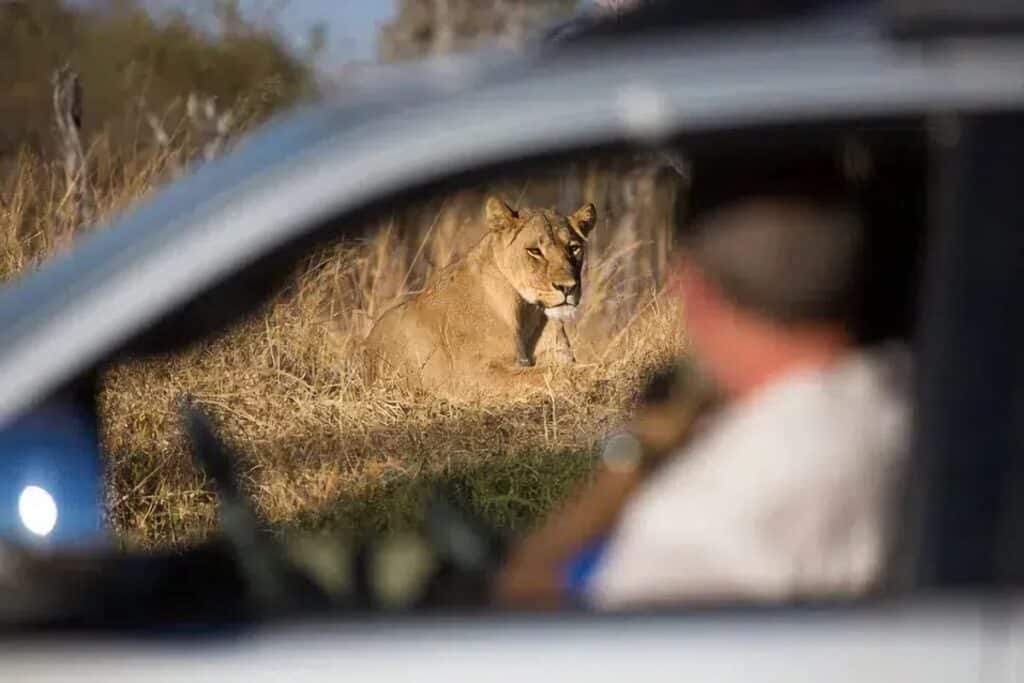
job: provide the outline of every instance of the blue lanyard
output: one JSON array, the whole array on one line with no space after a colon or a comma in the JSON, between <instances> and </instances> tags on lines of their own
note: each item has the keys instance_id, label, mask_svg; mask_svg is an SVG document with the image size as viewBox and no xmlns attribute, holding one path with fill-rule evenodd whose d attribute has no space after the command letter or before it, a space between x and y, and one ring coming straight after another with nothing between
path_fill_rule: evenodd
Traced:
<instances>
[{"instance_id":1,"label":"blue lanyard","mask_svg":"<svg viewBox=\"0 0 1024 683\"><path fill-rule=\"evenodd\" d=\"M575 601L583 599L587 591L588 585L596 570L603 559L608 545L608 538L600 537L581 550L563 567L563 591Z\"/></svg>"}]
</instances>

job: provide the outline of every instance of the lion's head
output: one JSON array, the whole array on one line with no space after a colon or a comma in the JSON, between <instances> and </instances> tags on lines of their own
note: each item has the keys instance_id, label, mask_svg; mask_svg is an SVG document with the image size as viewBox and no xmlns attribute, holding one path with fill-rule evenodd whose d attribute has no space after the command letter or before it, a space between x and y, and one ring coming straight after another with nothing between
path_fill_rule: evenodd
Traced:
<instances>
[{"instance_id":1,"label":"lion's head","mask_svg":"<svg viewBox=\"0 0 1024 683\"><path fill-rule=\"evenodd\" d=\"M495 257L499 268L505 277L527 302L542 306L549 318L563 318L571 316L580 302L582 281L582 266L587 238L596 221L596 210L593 204L587 203L569 216L547 209L521 209L517 211L495 197L489 197L486 203L486 218L488 226L496 237Z\"/></svg>"}]
</instances>

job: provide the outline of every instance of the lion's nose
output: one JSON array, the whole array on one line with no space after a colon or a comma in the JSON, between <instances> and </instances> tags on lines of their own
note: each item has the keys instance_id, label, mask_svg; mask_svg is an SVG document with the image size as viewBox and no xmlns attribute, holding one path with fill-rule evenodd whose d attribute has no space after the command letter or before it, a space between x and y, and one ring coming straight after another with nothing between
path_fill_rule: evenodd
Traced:
<instances>
[{"instance_id":1,"label":"lion's nose","mask_svg":"<svg viewBox=\"0 0 1024 683\"><path fill-rule=\"evenodd\" d=\"M558 291L562 293L564 298L567 303L574 305L577 303L578 297L578 282L574 281L568 281L570 282L553 283L553 287Z\"/></svg>"}]
</instances>

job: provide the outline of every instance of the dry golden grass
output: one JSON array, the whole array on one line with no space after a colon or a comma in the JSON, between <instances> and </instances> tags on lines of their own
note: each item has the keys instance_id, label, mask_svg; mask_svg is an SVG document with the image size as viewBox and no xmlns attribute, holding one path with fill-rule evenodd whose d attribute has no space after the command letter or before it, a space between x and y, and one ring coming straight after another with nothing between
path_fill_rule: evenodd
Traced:
<instances>
[{"instance_id":1,"label":"dry golden grass","mask_svg":"<svg viewBox=\"0 0 1024 683\"><path fill-rule=\"evenodd\" d=\"M531 523L589 471L599 438L623 421L646 369L682 351L676 307L658 292L669 244L666 208L673 190L652 178L629 179L599 166L579 171L584 181L567 190L564 169L547 170L541 179L498 186L513 203L551 204L583 200L596 201L601 217L588 258L583 316L570 330L580 362L573 368L552 370L550 393L499 405L455 405L406 390L386 377L366 382L359 341L374 316L395 297L418 289L432 270L457 257L479 237L480 191L470 190L380 219L375 238L335 245L314 256L296 281L258 314L223 337L172 357L147 359L113 367L104 379L101 401L110 483L109 514L125 544L138 547L187 543L203 536L214 523L213 499L190 462L180 428L178 403L187 394L207 409L242 456L244 478L267 521L286 527L374 532L404 528L418 523L420 495L436 482L445 482L469 506L501 529L514 530ZM62 183L55 170L28 156L20 158L3 187L0 215L0 280L12 278L59 247L66 225ZM101 211L109 212L146 193L167 173L167 159L144 156L98 175L97 194ZM627 186L642 194L622 201L618 188Z\"/></svg>"}]
</instances>

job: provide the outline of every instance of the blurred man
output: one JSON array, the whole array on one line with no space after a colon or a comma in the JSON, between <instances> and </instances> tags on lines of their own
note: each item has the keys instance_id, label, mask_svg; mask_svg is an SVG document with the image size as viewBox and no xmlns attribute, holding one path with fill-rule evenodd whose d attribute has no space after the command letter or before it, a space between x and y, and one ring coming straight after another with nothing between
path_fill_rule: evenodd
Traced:
<instances>
[{"instance_id":1,"label":"blurred man","mask_svg":"<svg viewBox=\"0 0 1024 683\"><path fill-rule=\"evenodd\" d=\"M589 488L512 551L497 585L497 599L507 605L539 607L581 603L600 608L623 608L682 601L782 601L806 598L851 598L881 587L888 577L907 451L908 421L907 358L899 345L859 349L854 332L862 289L863 227L855 214L832 202L754 193L723 204L691 228L677 257L673 289L682 299L693 357L711 383L689 379L676 398L640 411L629 437L607 451L606 462Z\"/></svg>"}]
</instances>

